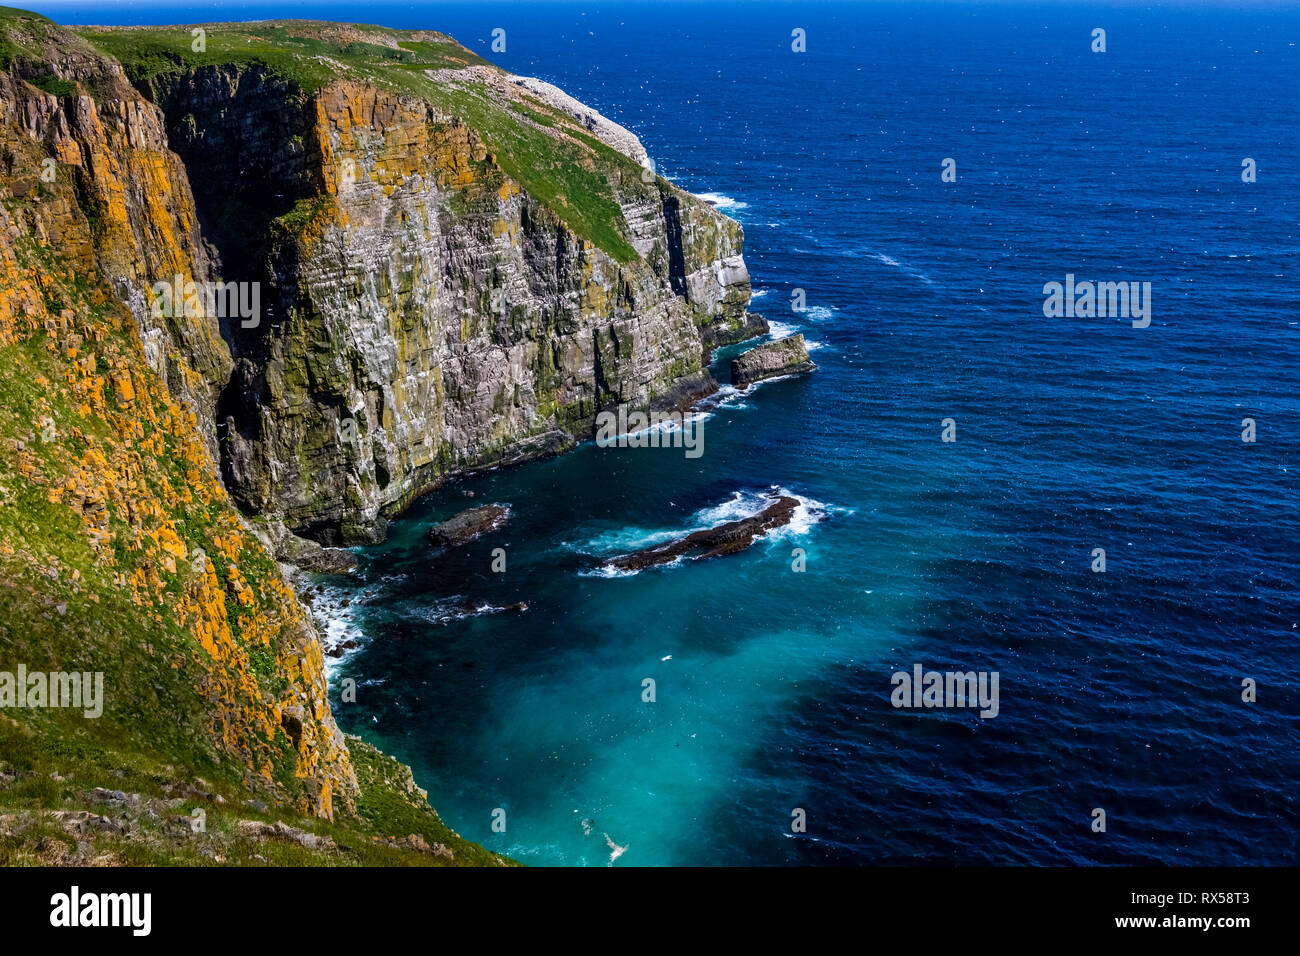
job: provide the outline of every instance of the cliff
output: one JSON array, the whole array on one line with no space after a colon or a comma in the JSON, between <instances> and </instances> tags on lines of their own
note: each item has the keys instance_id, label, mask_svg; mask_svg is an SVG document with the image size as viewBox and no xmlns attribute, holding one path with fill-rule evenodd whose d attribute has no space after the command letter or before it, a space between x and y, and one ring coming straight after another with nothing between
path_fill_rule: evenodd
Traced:
<instances>
[{"instance_id":1,"label":"cliff","mask_svg":"<svg viewBox=\"0 0 1300 956\"><path fill-rule=\"evenodd\" d=\"M756 334L738 225L652 173L637 137L547 84L505 74L442 35L304 22L69 31L38 15L0 7L0 399L0 739L0 864L197 862L490 864L504 862L446 828L404 767L337 729L327 696L320 640L275 558L311 556L305 537L329 544L380 539L386 518L455 472L556 452L590 433L597 412L614 404L681 407L716 387L706 368L711 348ZM54 687L77 674L77 706L53 706Z\"/></svg>"},{"instance_id":2,"label":"cliff","mask_svg":"<svg viewBox=\"0 0 1300 956\"><path fill-rule=\"evenodd\" d=\"M194 53L187 28L85 30L87 39L121 60L134 84L163 111L169 142L189 171L204 235L224 280L260 284L263 318L255 327L225 323L235 370L223 387L215 413L224 483L244 511L324 543L347 544L382 539L386 518L451 474L555 452L592 433L597 412L621 403L638 408L682 406L717 388L706 368L709 348L753 332L740 226L650 171L637 137L545 83L508 75L440 34L305 22L208 26L204 53Z\"/></svg>"}]
</instances>

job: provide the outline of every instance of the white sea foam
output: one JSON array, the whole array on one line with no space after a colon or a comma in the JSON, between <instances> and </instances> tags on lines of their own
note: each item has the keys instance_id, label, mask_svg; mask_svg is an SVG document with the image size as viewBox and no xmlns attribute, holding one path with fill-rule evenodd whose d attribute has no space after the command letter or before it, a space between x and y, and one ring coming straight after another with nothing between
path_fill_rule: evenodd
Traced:
<instances>
[{"instance_id":1,"label":"white sea foam","mask_svg":"<svg viewBox=\"0 0 1300 956\"><path fill-rule=\"evenodd\" d=\"M359 619L359 609L379 589L379 585L372 585L360 591L324 585L317 585L306 579L299 579L299 593L305 593L308 588L312 589L312 600L308 606L313 620L321 637L321 643L326 655L327 674L335 668L341 661L367 642L367 634ZM342 649L341 654L330 654L338 649Z\"/></svg>"},{"instance_id":2,"label":"white sea foam","mask_svg":"<svg viewBox=\"0 0 1300 956\"><path fill-rule=\"evenodd\" d=\"M719 504L703 508L693 514L691 524L686 533L709 529L726 522L740 520L757 514L768 504L761 495L746 491L735 491L727 500Z\"/></svg>"},{"instance_id":3,"label":"white sea foam","mask_svg":"<svg viewBox=\"0 0 1300 956\"><path fill-rule=\"evenodd\" d=\"M876 252L867 252L870 257L883 264L897 269L929 286L933 287L935 283L928 275L921 271L904 264L892 256Z\"/></svg>"},{"instance_id":4,"label":"white sea foam","mask_svg":"<svg viewBox=\"0 0 1300 956\"><path fill-rule=\"evenodd\" d=\"M589 543L590 550L582 549L586 553L623 555L673 541L698 531L708 530L723 524L755 516L771 505L777 497L792 497L798 501L790 522L785 526L768 531L759 537L763 539L804 536L832 511L852 513L844 509L831 508L817 500L796 494L783 487L774 485L765 491L737 490L723 502L702 508L691 515L685 528L655 531L631 528L603 535ZM579 576L609 578L636 575L639 571L621 569L605 564L593 569L580 571ZM687 563L683 555L655 568L671 568Z\"/></svg>"},{"instance_id":5,"label":"white sea foam","mask_svg":"<svg viewBox=\"0 0 1300 956\"><path fill-rule=\"evenodd\" d=\"M737 409L746 409L750 407L743 400L747 393L731 384L722 386L714 393L701 401L700 405L709 411L703 413L710 417L720 408Z\"/></svg>"},{"instance_id":6,"label":"white sea foam","mask_svg":"<svg viewBox=\"0 0 1300 956\"><path fill-rule=\"evenodd\" d=\"M800 537L810 532L812 528L826 518L830 509L822 502L805 496L793 494L786 489L776 489L776 494L793 496L799 502L790 521L786 526L772 530L764 536L770 539L786 537Z\"/></svg>"},{"instance_id":7,"label":"white sea foam","mask_svg":"<svg viewBox=\"0 0 1300 956\"><path fill-rule=\"evenodd\" d=\"M608 565L602 565L595 568L585 569L578 572L579 577L599 578L612 579L610 578L631 577L639 573L638 571L621 569Z\"/></svg>"},{"instance_id":8,"label":"white sea foam","mask_svg":"<svg viewBox=\"0 0 1300 956\"><path fill-rule=\"evenodd\" d=\"M507 608L484 603L475 605L462 603L462 599L457 596L435 604L415 609L413 613L431 623L442 625L484 615L500 613L507 610Z\"/></svg>"},{"instance_id":9,"label":"white sea foam","mask_svg":"<svg viewBox=\"0 0 1300 956\"><path fill-rule=\"evenodd\" d=\"M753 383L748 386L748 390L751 394L755 390L765 385L788 380L797 377L799 373L793 373L784 375L770 377Z\"/></svg>"},{"instance_id":10,"label":"white sea foam","mask_svg":"<svg viewBox=\"0 0 1300 956\"><path fill-rule=\"evenodd\" d=\"M654 433L665 434L680 430L686 424L692 424L700 422L710 417L708 412L694 411L683 415L680 422L670 418L647 426L641 429L628 432L628 436Z\"/></svg>"},{"instance_id":11,"label":"white sea foam","mask_svg":"<svg viewBox=\"0 0 1300 956\"><path fill-rule=\"evenodd\" d=\"M698 198L704 200L723 212L748 208L748 203L740 201L719 192L702 192L693 194Z\"/></svg>"},{"instance_id":12,"label":"white sea foam","mask_svg":"<svg viewBox=\"0 0 1300 956\"><path fill-rule=\"evenodd\" d=\"M607 564L577 572L579 577L600 578L608 579L613 578L633 577L641 573L643 569L628 569L620 568ZM686 560L680 556L670 561L656 566L656 568L670 568L680 566ZM672 533L671 538L677 537L679 533Z\"/></svg>"},{"instance_id":13,"label":"white sea foam","mask_svg":"<svg viewBox=\"0 0 1300 956\"><path fill-rule=\"evenodd\" d=\"M771 341L778 341L803 331L796 326L775 320L768 320ZM805 346L809 352L815 351L825 348L825 344L819 341L808 339L805 332Z\"/></svg>"}]
</instances>

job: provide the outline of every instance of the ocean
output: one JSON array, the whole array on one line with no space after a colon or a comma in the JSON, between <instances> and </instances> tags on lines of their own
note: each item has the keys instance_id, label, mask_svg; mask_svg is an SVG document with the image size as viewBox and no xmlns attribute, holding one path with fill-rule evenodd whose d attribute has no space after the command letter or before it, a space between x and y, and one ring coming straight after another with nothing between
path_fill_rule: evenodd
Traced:
<instances>
[{"instance_id":1,"label":"ocean","mask_svg":"<svg viewBox=\"0 0 1300 956\"><path fill-rule=\"evenodd\" d=\"M1297 506L1300 213L1300 8L1258 5L547 3L414 5L251 4L212 12L224 19L308 16L442 30L507 69L551 81L640 135L661 173L743 223L755 302L778 334L804 333L818 371L723 396L703 424L704 452L595 447L454 482L417 502L349 580L329 579L317 603L361 646L333 667L332 692L338 721L409 764L442 817L462 835L531 865L1296 864L1300 760L1300 510ZM801 499L796 521L741 555L617 575L603 568L606 557L756 511L773 488ZM998 673L999 710L893 707L894 673L924 670ZM1045 284L1068 279L1148 288L1149 320L1045 313ZM505 529L438 557L424 539L429 523L486 501L511 506ZM62 22L182 22L209 17L203 6L35 5ZM492 549L506 549L506 573L491 572ZM491 52L493 29L505 29L506 51ZM339 699L343 680L356 681L355 702Z\"/></svg>"}]
</instances>

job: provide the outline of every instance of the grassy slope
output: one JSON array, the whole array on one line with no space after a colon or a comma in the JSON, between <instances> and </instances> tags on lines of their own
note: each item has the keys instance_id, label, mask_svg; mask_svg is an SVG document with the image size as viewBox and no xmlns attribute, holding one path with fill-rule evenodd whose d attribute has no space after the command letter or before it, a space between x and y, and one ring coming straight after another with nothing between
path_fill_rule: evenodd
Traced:
<instances>
[{"instance_id":1,"label":"grassy slope","mask_svg":"<svg viewBox=\"0 0 1300 956\"><path fill-rule=\"evenodd\" d=\"M12 129L0 128L6 143L0 174L0 202L12 229L0 239L0 549L0 671L103 671L106 706L98 720L65 709L0 709L0 864L494 864L499 859L450 832L411 783L408 769L355 739L349 745L360 788L354 813L338 806L333 822L303 815L295 748L264 702L278 700L299 651L293 637L301 612L274 562L247 532L215 479L193 421L148 367L136 325L86 254L100 219L67 175L30 189L45 146ZM59 28L36 16L0 7L0 59L13 76L45 77L40 41L60 42ZM196 808L206 812L206 832L194 833L188 819ZM197 546L208 556L198 569L190 559ZM257 821L290 827L261 833Z\"/></svg>"},{"instance_id":2,"label":"grassy slope","mask_svg":"<svg viewBox=\"0 0 1300 956\"><path fill-rule=\"evenodd\" d=\"M97 336L91 350L61 348L41 333L0 347L0 499L0 669L13 672L21 661L31 670L104 670L106 709L98 720L56 709L0 711L0 865L47 863L181 864L242 863L309 864L488 864L497 858L456 836L408 785L410 771L357 740L349 744L361 787L356 816L340 813L332 824L273 806L258 811L246 786L247 770L211 746L210 703L195 676L199 654L184 607L190 572L182 561L173 576L157 566L157 552L133 544L133 528L115 516L107 524L116 541L96 554L76 513L55 492L97 450L115 464L122 442L119 416L96 404L95 384L128 364L143 364L134 328L85 277L71 278L50 260L40 264L48 310L88 309L85 329ZM144 408L146 394L126 413L143 424L127 443L141 450L148 474L130 496L134 506L165 505L154 530L173 528L182 540L205 543L216 556L215 538L229 535L236 519L225 497L188 498L195 447L165 410ZM250 657L251 671L269 694L279 690L273 639L263 646L253 635L265 632L278 572L264 551L243 548L238 569L219 559L212 561L223 591L240 585L258 596L247 606L231 600L231 628ZM236 824L244 819L275 821L335 839L335 848L308 848L291 839L244 834ZM288 790L294 786L289 741L277 733L262 741L274 756L275 779ZM453 850L453 857L387 844L411 834ZM106 806L94 797L95 787L140 795L138 800ZM199 806L207 812L207 833L194 834L180 817ZM19 260L51 253L25 242ZM120 584L157 578L158 590ZM95 815L89 827L72 816L82 810ZM41 438L42 422L55 423L50 441ZM165 497L168 485L183 490L178 500ZM78 380L78 358L91 371Z\"/></svg>"},{"instance_id":3,"label":"grassy slope","mask_svg":"<svg viewBox=\"0 0 1300 956\"><path fill-rule=\"evenodd\" d=\"M582 130L571 118L528 96L521 105L503 102L465 67L497 68L442 34L401 32L377 26L328 24L308 20L241 24L205 24L205 52L194 52L192 26L133 28L86 28L78 31L101 51L120 60L133 84L145 89L158 76L206 66L259 64L310 94L335 79L351 79L419 97L478 130L502 169L536 198L553 209L573 231L625 264L638 258L627 238L627 228L615 195L652 189L641 180L642 167Z\"/></svg>"}]
</instances>

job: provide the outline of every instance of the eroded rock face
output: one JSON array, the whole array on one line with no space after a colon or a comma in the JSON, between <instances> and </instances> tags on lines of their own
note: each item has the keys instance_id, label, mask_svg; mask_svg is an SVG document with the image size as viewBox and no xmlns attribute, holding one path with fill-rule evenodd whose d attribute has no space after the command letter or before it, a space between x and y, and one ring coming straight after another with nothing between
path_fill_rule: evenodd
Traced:
<instances>
[{"instance_id":1,"label":"eroded rock face","mask_svg":"<svg viewBox=\"0 0 1300 956\"><path fill-rule=\"evenodd\" d=\"M740 388L746 388L757 382L786 375L799 374L815 370L816 366L811 360L802 334L797 334L772 342L766 343L743 353L731 362L730 369L732 384Z\"/></svg>"},{"instance_id":2,"label":"eroded rock face","mask_svg":"<svg viewBox=\"0 0 1300 956\"><path fill-rule=\"evenodd\" d=\"M43 536L58 534L60 562L24 600L58 609L5 639L31 641L21 653L34 660L61 641L97 662L125 708L105 714L133 732L162 736L164 729L184 726L205 760L221 760L241 769L250 785L306 812L327 817L354 802L358 783L344 742L330 712L320 639L283 577L217 481L212 408L232 363L215 321L204 314L160 316L150 307L151 286L179 275L187 282L207 280L210 270L185 169L167 145L162 113L125 81L120 65L47 20L7 20L8 41L25 52L0 69L0 346L40 388L33 405L23 392L8 391L6 428L48 428L48 443L0 441L0 485L39 488L53 510L49 526L36 522L15 540L0 535L0 580L15 581L38 559ZM132 684L141 662L166 661L149 681ZM52 80L62 92L55 96L33 84ZM19 612L7 606L0 630Z\"/></svg>"},{"instance_id":3,"label":"eroded rock face","mask_svg":"<svg viewBox=\"0 0 1300 956\"><path fill-rule=\"evenodd\" d=\"M781 495L756 515L692 533L678 540L612 559L608 564L620 570L637 570L670 563L680 558L701 559L738 553L750 547L756 539L770 531L790 523L799 504L796 498Z\"/></svg>"},{"instance_id":4,"label":"eroded rock face","mask_svg":"<svg viewBox=\"0 0 1300 956\"><path fill-rule=\"evenodd\" d=\"M345 574L359 565L356 556L348 550L330 547L324 547L309 539L305 539L286 532L281 535L278 541L272 543L272 552L276 558L304 571L327 574Z\"/></svg>"},{"instance_id":5,"label":"eroded rock face","mask_svg":"<svg viewBox=\"0 0 1300 956\"><path fill-rule=\"evenodd\" d=\"M713 350L721 346L738 343L769 334L771 328L763 315L746 312L742 316L730 318L722 317L701 327L701 331L705 352L705 362L709 360Z\"/></svg>"},{"instance_id":6,"label":"eroded rock face","mask_svg":"<svg viewBox=\"0 0 1300 956\"><path fill-rule=\"evenodd\" d=\"M44 370L11 401L16 430L0 450L0 475L7 487L33 488L69 522L56 549L69 564L45 569L30 535L0 540L0 578L16 580L40 566L32 607L47 607L33 654L57 639L101 640L106 619L130 623L109 636L122 681L134 680L138 662L159 662L159 676L139 685L139 701L160 694L156 719L171 733L183 702L186 734L208 759L234 760L258 791L325 817L355 800L358 779L328 704L321 641L271 556L343 569L347 555L296 546L288 530L331 544L377 539L386 516L450 474L560 451L591 430L597 411L614 405L682 407L716 387L704 364L708 348L752 334L740 225L616 153L614 166L597 139L576 147L581 169L605 167L619 242L597 244L591 222L575 228L577 199L546 182L532 194L506 172L479 130L425 99L340 78L309 93L255 65L179 67L133 88L118 63L45 19L5 25L32 58L12 57L0 72L0 343ZM262 310L250 326L203 311L158 314L154 285L175 281L258 283ZM47 422L61 440L35 442ZM85 615L87 592L99 603L95 617Z\"/></svg>"},{"instance_id":7,"label":"eroded rock face","mask_svg":"<svg viewBox=\"0 0 1300 956\"><path fill-rule=\"evenodd\" d=\"M386 517L452 474L559 451L591 433L597 411L613 406L682 407L717 388L705 366L710 348L751 335L757 323L745 313L750 293L739 224L661 179L625 176L615 195L635 257L625 262L574 233L555 211L504 173L476 130L431 104L355 82L333 82L312 95L234 67L200 69L158 90L178 148L189 166L208 172L197 189L200 209L257 205L277 215L252 218L240 248L213 232L224 276L263 282L263 321L256 329L225 328L237 366L218 408L223 478L240 505L329 545L381 540ZM252 129L242 97L259 100Z\"/></svg>"},{"instance_id":8,"label":"eroded rock face","mask_svg":"<svg viewBox=\"0 0 1300 956\"><path fill-rule=\"evenodd\" d=\"M69 33L62 33L57 44L47 37L32 43L47 59L25 76L22 58L0 77L0 120L46 148L43 155L27 156L13 150L6 154L2 171L15 195L31 200L53 192L43 216L34 224L34 238L81 261L107 278L139 326L146 361L176 395L192 407L209 450L216 455L215 433L211 425L218 391L230 373L231 359L215 318L202 313L166 315L155 306L153 288L159 282L207 282L212 268L201 238L186 168L168 146L163 114L128 83L119 64L98 54ZM31 86L30 81L49 74L81 85L71 95L56 97ZM49 188L54 181L71 187L69 195Z\"/></svg>"}]
</instances>

